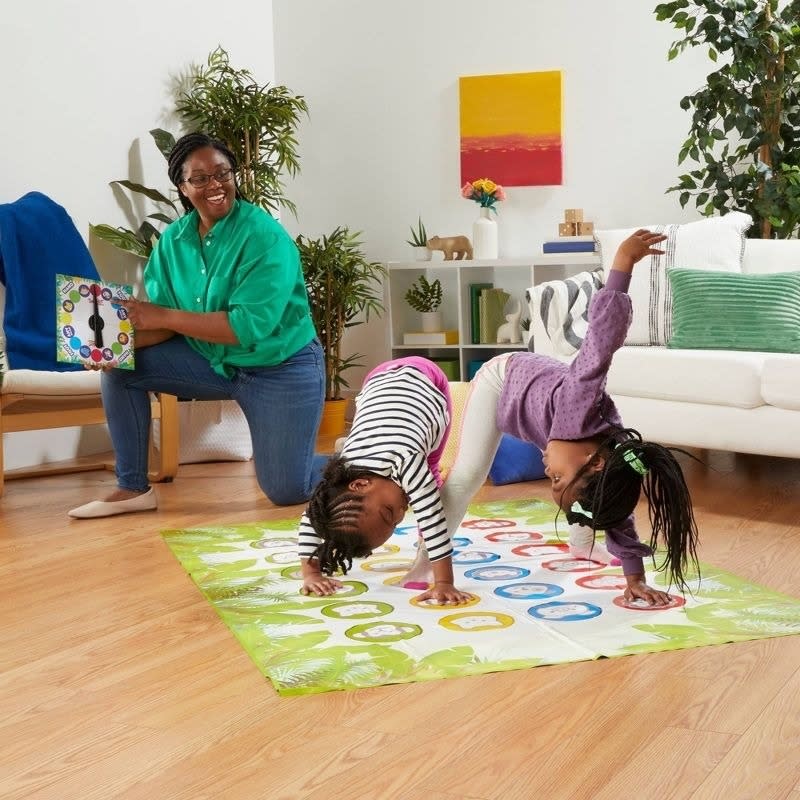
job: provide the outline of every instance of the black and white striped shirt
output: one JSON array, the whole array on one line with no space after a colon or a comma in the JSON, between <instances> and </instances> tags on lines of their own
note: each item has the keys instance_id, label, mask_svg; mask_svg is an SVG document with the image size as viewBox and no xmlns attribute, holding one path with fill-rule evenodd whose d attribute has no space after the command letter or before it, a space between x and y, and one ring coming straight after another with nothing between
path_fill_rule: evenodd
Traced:
<instances>
[{"instance_id":1,"label":"black and white striped shirt","mask_svg":"<svg viewBox=\"0 0 800 800\"><path fill-rule=\"evenodd\" d=\"M354 421L341 453L349 465L391 479L405 491L431 560L439 560L452 555L452 545L448 533L439 489L427 461L428 454L439 446L449 423L445 396L419 371L411 367L402 367L372 376L357 397ZM298 533L299 556L305 559L312 557L322 539L317 535L304 511Z\"/></svg>"}]
</instances>

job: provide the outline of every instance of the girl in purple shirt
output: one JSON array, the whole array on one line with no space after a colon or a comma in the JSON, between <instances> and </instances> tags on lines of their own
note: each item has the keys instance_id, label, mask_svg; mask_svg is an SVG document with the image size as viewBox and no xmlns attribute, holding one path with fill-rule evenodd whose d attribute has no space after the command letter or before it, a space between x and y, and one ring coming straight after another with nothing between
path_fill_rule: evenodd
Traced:
<instances>
[{"instance_id":1,"label":"girl in purple shirt","mask_svg":"<svg viewBox=\"0 0 800 800\"><path fill-rule=\"evenodd\" d=\"M652 555L659 537L666 547L662 567L677 586L685 588L685 574L690 560L696 566L697 531L689 494L679 463L669 448L642 440L637 431L625 428L616 407L604 388L614 352L623 344L631 319L631 301L627 292L633 265L646 255L664 252L654 247L667 237L640 229L620 245L606 283L591 299L588 332L575 359L568 365L544 355L529 353L504 354L488 361L473 379L463 418L459 451L441 493L448 516L448 529L452 535L463 518L470 500L486 478L503 432L537 445L543 452L546 476L551 480L553 497L572 526L582 525L593 531L605 529L608 552L620 559L627 582L626 599L642 598L652 605L669 604L669 595L646 585L643 558ZM638 540L632 514L642 491L648 500L652 534L650 547ZM495 425L486 426L486 419L495 419Z\"/></svg>"}]
</instances>

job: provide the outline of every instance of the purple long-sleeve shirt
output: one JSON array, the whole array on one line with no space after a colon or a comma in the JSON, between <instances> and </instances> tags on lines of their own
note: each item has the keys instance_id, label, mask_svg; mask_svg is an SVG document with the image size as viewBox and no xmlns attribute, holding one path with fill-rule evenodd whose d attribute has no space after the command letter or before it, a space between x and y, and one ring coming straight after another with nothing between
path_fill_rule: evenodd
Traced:
<instances>
[{"instance_id":1,"label":"purple long-sleeve shirt","mask_svg":"<svg viewBox=\"0 0 800 800\"><path fill-rule=\"evenodd\" d=\"M627 292L631 275L611 269L606 285L593 296L589 306L589 324L585 338L574 360L569 365L540 354L518 353L509 357L504 384L497 408L498 429L544 449L550 440L580 440L606 433L622 425L621 417L605 388L607 375L614 353L622 346L631 321L631 301ZM606 531L606 544L610 553L620 559L625 575L644 573L643 558L652 555L651 547L639 541L632 514L622 523Z\"/></svg>"}]
</instances>

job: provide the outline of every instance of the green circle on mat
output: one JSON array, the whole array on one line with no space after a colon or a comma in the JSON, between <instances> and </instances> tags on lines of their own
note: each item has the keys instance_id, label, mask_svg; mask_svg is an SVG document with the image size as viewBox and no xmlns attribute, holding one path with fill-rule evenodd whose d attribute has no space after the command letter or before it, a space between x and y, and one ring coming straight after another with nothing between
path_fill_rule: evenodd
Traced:
<instances>
[{"instance_id":1,"label":"green circle on mat","mask_svg":"<svg viewBox=\"0 0 800 800\"><path fill-rule=\"evenodd\" d=\"M387 622L376 622L363 624L352 627L345 631L346 636L357 641L376 642L388 642L399 641L414 638L422 633L422 628L418 625L411 623L385 621Z\"/></svg>"},{"instance_id":2,"label":"green circle on mat","mask_svg":"<svg viewBox=\"0 0 800 800\"><path fill-rule=\"evenodd\" d=\"M250 546L257 549L284 549L287 547L296 547L297 543L296 539L292 539L284 537L276 538L267 538L269 537L250 542Z\"/></svg>"},{"instance_id":3,"label":"green circle on mat","mask_svg":"<svg viewBox=\"0 0 800 800\"><path fill-rule=\"evenodd\" d=\"M367 585L358 581L342 581L343 588L336 591L335 596L340 597L356 596L365 593L368 589Z\"/></svg>"},{"instance_id":4,"label":"green circle on mat","mask_svg":"<svg viewBox=\"0 0 800 800\"><path fill-rule=\"evenodd\" d=\"M280 571L281 576L293 580L302 580L302 571L300 566L296 565L292 565L285 568Z\"/></svg>"},{"instance_id":5,"label":"green circle on mat","mask_svg":"<svg viewBox=\"0 0 800 800\"><path fill-rule=\"evenodd\" d=\"M111 344L111 348L112 352L116 355L121 355L123 348L119 342L116 341Z\"/></svg>"},{"instance_id":6,"label":"green circle on mat","mask_svg":"<svg viewBox=\"0 0 800 800\"><path fill-rule=\"evenodd\" d=\"M347 601L331 603L321 609L321 613L326 616L337 619L357 619L373 617L384 616L394 611L394 607L387 603L361 600L363 601Z\"/></svg>"}]
</instances>

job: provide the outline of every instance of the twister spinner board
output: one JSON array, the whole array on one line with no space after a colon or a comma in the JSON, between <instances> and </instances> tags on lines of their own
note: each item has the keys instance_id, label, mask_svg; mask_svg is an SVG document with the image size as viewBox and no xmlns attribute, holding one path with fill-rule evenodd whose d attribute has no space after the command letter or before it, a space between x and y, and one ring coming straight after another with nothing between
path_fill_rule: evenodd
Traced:
<instances>
[{"instance_id":1,"label":"twister spinner board","mask_svg":"<svg viewBox=\"0 0 800 800\"><path fill-rule=\"evenodd\" d=\"M105 282L65 275L56 275L57 329L57 362L99 367L134 368L133 329L124 307L115 301L130 298L132 294L132 286Z\"/></svg>"}]
</instances>

